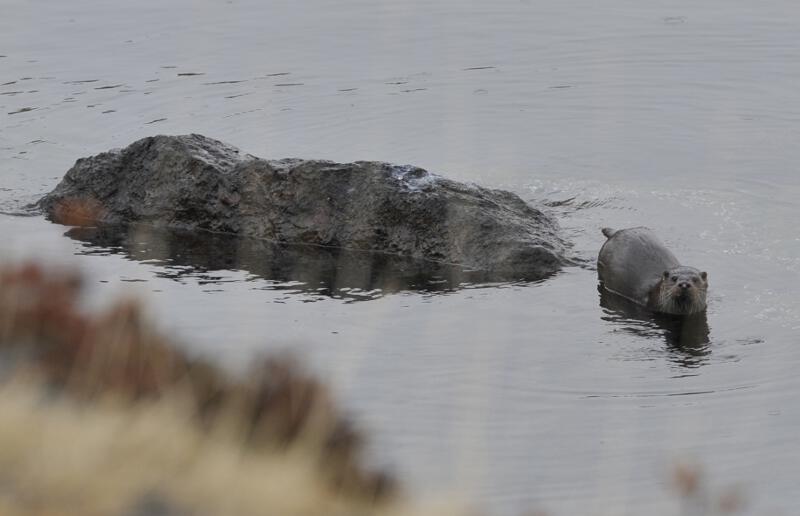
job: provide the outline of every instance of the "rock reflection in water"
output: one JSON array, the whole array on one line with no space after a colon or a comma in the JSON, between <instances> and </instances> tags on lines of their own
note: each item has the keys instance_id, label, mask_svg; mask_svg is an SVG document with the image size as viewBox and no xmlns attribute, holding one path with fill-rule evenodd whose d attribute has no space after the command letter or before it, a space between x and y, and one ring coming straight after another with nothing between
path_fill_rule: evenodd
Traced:
<instances>
[{"instance_id":1,"label":"rock reflection in water","mask_svg":"<svg viewBox=\"0 0 800 516\"><path fill-rule=\"evenodd\" d=\"M705 312L688 316L680 316L655 313L621 296L610 292L598 283L598 290L600 294L600 304L604 311L602 319L616 324L624 331L644 337L664 339L668 350L672 353L674 362L682 366L690 368L698 367L708 362L708 357L711 353L709 336L710 332Z\"/></svg>"},{"instance_id":2,"label":"rock reflection in water","mask_svg":"<svg viewBox=\"0 0 800 516\"><path fill-rule=\"evenodd\" d=\"M265 288L303 294L310 300L330 297L353 301L376 299L388 293L411 291L427 293L442 293L504 280L478 271L469 271L459 267L434 262L415 260L389 254L354 251L338 248L277 243L263 240L242 238L225 234L184 232L139 225L130 226L73 227L65 235L85 245L84 254L120 254L129 259L164 266L157 276L180 281L190 276L208 284L221 279L213 271L234 270L245 271L268 282Z\"/></svg>"}]
</instances>

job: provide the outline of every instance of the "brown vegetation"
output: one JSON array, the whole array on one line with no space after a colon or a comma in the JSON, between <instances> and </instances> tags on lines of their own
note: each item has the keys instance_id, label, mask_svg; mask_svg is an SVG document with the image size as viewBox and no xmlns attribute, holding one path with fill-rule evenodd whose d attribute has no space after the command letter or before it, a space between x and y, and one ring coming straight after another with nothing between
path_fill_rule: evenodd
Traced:
<instances>
[{"instance_id":1,"label":"brown vegetation","mask_svg":"<svg viewBox=\"0 0 800 516\"><path fill-rule=\"evenodd\" d=\"M361 436L332 402L328 390L288 358L267 358L242 377L231 378L209 362L188 358L144 320L140 304L124 300L100 315L86 315L79 310L80 278L71 273L51 273L31 264L0 270L0 426L0 502L0 512L7 514L127 514L143 503L161 507L134 514L156 513L175 504L181 511L169 509L163 514L251 514L360 514L400 510L395 481L385 473L365 468Z\"/></svg>"}]
</instances>

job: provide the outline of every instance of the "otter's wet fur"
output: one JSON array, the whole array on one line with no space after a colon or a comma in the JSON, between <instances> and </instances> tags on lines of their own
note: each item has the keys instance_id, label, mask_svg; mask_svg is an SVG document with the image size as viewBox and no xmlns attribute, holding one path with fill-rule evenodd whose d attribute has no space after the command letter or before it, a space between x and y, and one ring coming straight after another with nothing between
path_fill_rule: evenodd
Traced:
<instances>
[{"instance_id":1,"label":"otter's wet fur","mask_svg":"<svg viewBox=\"0 0 800 516\"><path fill-rule=\"evenodd\" d=\"M605 228L601 231L608 239L601 248L598 258L598 276L605 289L642 305L655 312L679 315L687 315L703 312L706 308L706 294L708 286L707 273L692 267L683 266L650 229L644 226L619 230Z\"/></svg>"}]
</instances>

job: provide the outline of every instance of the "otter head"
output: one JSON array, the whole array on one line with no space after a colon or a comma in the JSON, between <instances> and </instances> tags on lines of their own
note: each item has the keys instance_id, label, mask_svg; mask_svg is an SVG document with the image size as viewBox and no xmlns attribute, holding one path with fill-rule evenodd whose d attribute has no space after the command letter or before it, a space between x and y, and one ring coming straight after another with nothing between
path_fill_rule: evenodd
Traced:
<instances>
[{"instance_id":1,"label":"otter head","mask_svg":"<svg viewBox=\"0 0 800 516\"><path fill-rule=\"evenodd\" d=\"M657 311L670 314L685 315L702 312L706 309L706 294L708 285L707 274L691 267L680 266L669 270L664 271L653 301L654 307Z\"/></svg>"}]
</instances>

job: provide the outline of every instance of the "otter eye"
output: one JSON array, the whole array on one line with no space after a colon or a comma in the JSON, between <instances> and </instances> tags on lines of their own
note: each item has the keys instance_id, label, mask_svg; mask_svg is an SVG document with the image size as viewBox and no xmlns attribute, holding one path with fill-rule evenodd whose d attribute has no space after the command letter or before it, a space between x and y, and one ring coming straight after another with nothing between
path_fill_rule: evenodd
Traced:
<instances>
[{"instance_id":1,"label":"otter eye","mask_svg":"<svg viewBox=\"0 0 800 516\"><path fill-rule=\"evenodd\" d=\"M678 279L678 277L674 275L671 277L671 281L676 282Z\"/></svg>"}]
</instances>

